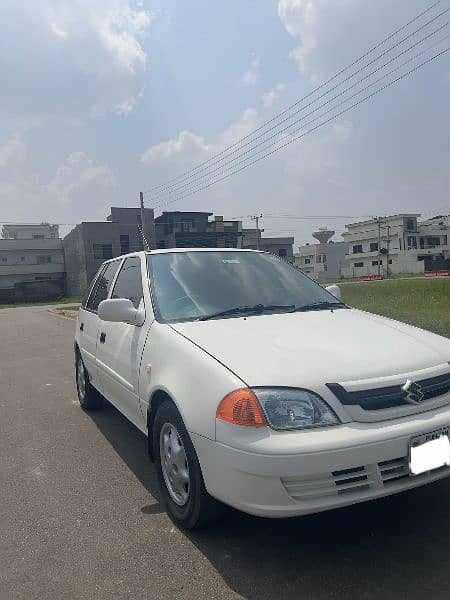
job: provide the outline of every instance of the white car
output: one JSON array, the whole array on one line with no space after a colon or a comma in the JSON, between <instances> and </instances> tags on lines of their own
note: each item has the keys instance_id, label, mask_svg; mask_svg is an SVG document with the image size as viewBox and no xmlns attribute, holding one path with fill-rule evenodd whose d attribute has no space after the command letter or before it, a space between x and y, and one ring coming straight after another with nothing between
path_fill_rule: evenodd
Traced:
<instances>
[{"instance_id":1,"label":"white car","mask_svg":"<svg viewBox=\"0 0 450 600\"><path fill-rule=\"evenodd\" d=\"M235 249L173 249L135 253L104 262L78 315L75 347L78 396L83 409L101 408L104 397L148 437L149 454L155 462L166 507L174 522L188 528L204 526L228 505L251 514L273 517L304 515L381 497L450 476L450 340L408 325L348 307L340 301L338 287L332 288L334 295L285 262L268 253Z\"/></svg>"}]
</instances>

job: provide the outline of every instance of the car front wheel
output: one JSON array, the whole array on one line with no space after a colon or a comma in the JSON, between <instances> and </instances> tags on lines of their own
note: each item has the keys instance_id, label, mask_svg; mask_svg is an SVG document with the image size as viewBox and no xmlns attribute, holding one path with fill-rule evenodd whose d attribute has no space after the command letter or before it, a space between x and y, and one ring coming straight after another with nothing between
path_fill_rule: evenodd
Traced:
<instances>
[{"instance_id":1,"label":"car front wheel","mask_svg":"<svg viewBox=\"0 0 450 600\"><path fill-rule=\"evenodd\" d=\"M176 524L187 529L196 529L206 527L218 519L224 511L224 506L219 502L210 496L206 490L197 456L191 440L177 409L171 401L164 401L157 410L153 427L153 452L163 499L169 515Z\"/></svg>"}]
</instances>

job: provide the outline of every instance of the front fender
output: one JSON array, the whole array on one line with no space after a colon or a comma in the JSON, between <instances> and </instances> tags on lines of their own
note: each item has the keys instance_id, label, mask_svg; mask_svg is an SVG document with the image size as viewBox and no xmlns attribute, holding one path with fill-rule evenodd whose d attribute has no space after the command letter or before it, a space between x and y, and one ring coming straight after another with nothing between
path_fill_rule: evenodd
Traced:
<instances>
[{"instance_id":1,"label":"front fender","mask_svg":"<svg viewBox=\"0 0 450 600\"><path fill-rule=\"evenodd\" d=\"M147 416L150 402L157 392L164 392L175 403L188 431L215 440L215 417L217 407L223 397L233 390L245 386L244 382L217 360L168 325L155 322L152 326L143 354L140 373L140 387L141 411Z\"/></svg>"}]
</instances>

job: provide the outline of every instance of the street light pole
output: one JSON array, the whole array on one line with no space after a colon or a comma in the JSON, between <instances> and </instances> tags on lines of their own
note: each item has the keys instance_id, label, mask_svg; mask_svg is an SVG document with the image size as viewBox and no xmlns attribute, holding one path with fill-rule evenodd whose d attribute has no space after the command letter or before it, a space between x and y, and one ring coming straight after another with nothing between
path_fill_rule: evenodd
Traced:
<instances>
[{"instance_id":1,"label":"street light pole","mask_svg":"<svg viewBox=\"0 0 450 600\"><path fill-rule=\"evenodd\" d=\"M256 244L256 249L259 250L260 248L260 234L259 223L259 219L263 217L263 214L259 214L261 215L256 215L251 217L252 220L255 220L256 224L257 237Z\"/></svg>"}]
</instances>

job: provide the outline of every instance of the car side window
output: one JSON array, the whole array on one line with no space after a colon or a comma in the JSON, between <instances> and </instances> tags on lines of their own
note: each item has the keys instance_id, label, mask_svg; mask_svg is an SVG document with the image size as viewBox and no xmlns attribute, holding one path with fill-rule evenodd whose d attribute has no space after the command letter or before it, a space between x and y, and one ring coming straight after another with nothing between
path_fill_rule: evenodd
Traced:
<instances>
[{"instance_id":1,"label":"car side window","mask_svg":"<svg viewBox=\"0 0 450 600\"><path fill-rule=\"evenodd\" d=\"M102 271L96 281L95 286L89 298L86 308L91 311L97 312L99 303L107 298L111 285L118 268L120 261L114 261L107 264L106 268Z\"/></svg>"},{"instance_id":2,"label":"car side window","mask_svg":"<svg viewBox=\"0 0 450 600\"><path fill-rule=\"evenodd\" d=\"M102 265L91 280L88 290L85 294L82 300L82 308L88 308L87 304L88 304L89 299L93 297L94 293L93 291L100 273L104 271L106 267L106 265Z\"/></svg>"},{"instance_id":3,"label":"car side window","mask_svg":"<svg viewBox=\"0 0 450 600\"><path fill-rule=\"evenodd\" d=\"M139 257L130 257L125 260L120 271L115 283L111 298L113 299L120 298L130 299L136 309L138 309L143 299L143 291L141 269L141 262Z\"/></svg>"}]
</instances>

